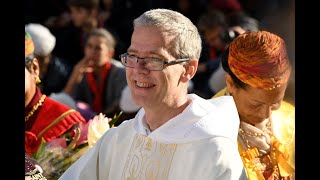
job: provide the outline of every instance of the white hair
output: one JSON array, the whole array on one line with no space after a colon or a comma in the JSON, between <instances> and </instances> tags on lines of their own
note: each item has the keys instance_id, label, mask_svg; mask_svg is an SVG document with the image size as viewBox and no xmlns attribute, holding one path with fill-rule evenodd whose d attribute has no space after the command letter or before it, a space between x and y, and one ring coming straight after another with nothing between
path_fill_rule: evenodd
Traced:
<instances>
[{"instance_id":1,"label":"white hair","mask_svg":"<svg viewBox=\"0 0 320 180\"><path fill-rule=\"evenodd\" d=\"M175 37L173 41L167 49L169 53L170 53L177 58L195 58L199 60L202 47L200 35L196 26L186 17L180 13L172 10L166 9L153 9L146 12L136 19L134 21L134 28L141 26L148 26L157 27L161 31L165 32Z\"/></svg>"}]
</instances>

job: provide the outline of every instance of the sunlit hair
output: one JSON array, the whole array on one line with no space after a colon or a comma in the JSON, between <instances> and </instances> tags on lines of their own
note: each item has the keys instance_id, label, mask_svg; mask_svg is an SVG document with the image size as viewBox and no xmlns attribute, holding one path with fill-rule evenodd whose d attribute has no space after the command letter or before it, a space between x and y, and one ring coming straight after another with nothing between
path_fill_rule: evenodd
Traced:
<instances>
[{"instance_id":1,"label":"sunlit hair","mask_svg":"<svg viewBox=\"0 0 320 180\"><path fill-rule=\"evenodd\" d=\"M237 87L245 87L241 84L244 83L252 87L267 90L271 90L286 84L289 78L291 70L291 66L287 54L285 41L281 37L266 31L262 31L252 32L248 31L240 35L231 42L226 54L222 58L222 63L224 70L228 72L239 86ZM242 83L238 83L239 79Z\"/></svg>"},{"instance_id":2,"label":"sunlit hair","mask_svg":"<svg viewBox=\"0 0 320 180\"><path fill-rule=\"evenodd\" d=\"M176 36L167 48L167 50L170 54L176 58L195 58L199 60L202 47L201 44L201 39L197 28L188 18L181 14L181 13L166 9L154 9L146 12L140 16L136 19L135 19L133 24L134 28L144 26L149 26L158 28L161 31L166 33L170 36Z\"/></svg>"},{"instance_id":3,"label":"sunlit hair","mask_svg":"<svg viewBox=\"0 0 320 180\"><path fill-rule=\"evenodd\" d=\"M101 37L106 39L106 44L109 49L115 49L116 43L114 36L107 30L103 28L98 28L96 29L95 29L89 33L88 38L88 39L93 36Z\"/></svg>"},{"instance_id":4,"label":"sunlit hair","mask_svg":"<svg viewBox=\"0 0 320 180\"><path fill-rule=\"evenodd\" d=\"M230 69L228 62L228 60L229 48L227 48L222 54L221 59L221 63L224 70L225 71L230 75L234 83L235 87L243 89L246 89L248 85L244 83L236 77Z\"/></svg>"}]
</instances>

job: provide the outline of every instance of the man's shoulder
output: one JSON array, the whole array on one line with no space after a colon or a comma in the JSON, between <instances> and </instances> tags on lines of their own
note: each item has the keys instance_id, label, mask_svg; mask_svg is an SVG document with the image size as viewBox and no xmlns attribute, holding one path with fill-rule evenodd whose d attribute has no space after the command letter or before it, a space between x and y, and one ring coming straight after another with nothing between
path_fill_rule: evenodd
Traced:
<instances>
[{"instance_id":1,"label":"man's shoulder","mask_svg":"<svg viewBox=\"0 0 320 180\"><path fill-rule=\"evenodd\" d=\"M111 61L110 61L113 66L120 69L125 69L125 67L120 61L115 59L111 59Z\"/></svg>"},{"instance_id":2,"label":"man's shoulder","mask_svg":"<svg viewBox=\"0 0 320 180\"><path fill-rule=\"evenodd\" d=\"M115 127L110 129L111 130L110 135L111 133L113 137L115 135L118 134L122 134L131 132L133 129L133 119L129 119L131 120L126 120L124 121L119 125Z\"/></svg>"},{"instance_id":3,"label":"man's shoulder","mask_svg":"<svg viewBox=\"0 0 320 180\"><path fill-rule=\"evenodd\" d=\"M116 147L124 142L128 142L132 140L133 139L136 132L135 132L133 127L132 120L127 120L129 121L124 121L118 126L111 128L105 133L103 134L101 138L102 144L107 145L105 144L109 145L112 144L112 146Z\"/></svg>"},{"instance_id":4,"label":"man's shoulder","mask_svg":"<svg viewBox=\"0 0 320 180\"><path fill-rule=\"evenodd\" d=\"M210 102L214 105L217 106L230 106L228 105L234 106L235 104L234 100L232 96L228 96L225 95L221 96L209 99L207 100Z\"/></svg>"},{"instance_id":5,"label":"man's shoulder","mask_svg":"<svg viewBox=\"0 0 320 180\"><path fill-rule=\"evenodd\" d=\"M206 100L209 102L213 105L214 108L211 110L217 112L224 113L224 112L228 114L231 113L231 114L234 113L234 115L238 115L238 113L234 100L232 96L221 96L214 98Z\"/></svg>"},{"instance_id":6,"label":"man's shoulder","mask_svg":"<svg viewBox=\"0 0 320 180\"><path fill-rule=\"evenodd\" d=\"M209 99L205 99L194 94L190 94L189 97L191 97L197 105L198 104L205 107L203 108L213 110L212 108L213 106L217 108L220 107L224 108L225 107L235 107L235 103L233 97L231 96L221 96Z\"/></svg>"}]
</instances>

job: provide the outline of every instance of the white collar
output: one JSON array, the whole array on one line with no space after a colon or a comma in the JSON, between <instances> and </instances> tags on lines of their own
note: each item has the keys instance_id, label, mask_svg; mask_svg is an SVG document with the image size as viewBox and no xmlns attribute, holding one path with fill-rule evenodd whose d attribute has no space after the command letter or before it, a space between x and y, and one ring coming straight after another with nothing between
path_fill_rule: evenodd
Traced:
<instances>
[{"instance_id":1,"label":"white collar","mask_svg":"<svg viewBox=\"0 0 320 180\"><path fill-rule=\"evenodd\" d=\"M151 132L150 131L144 119L145 112L143 108L139 110L135 118L134 126L137 132L163 143L185 143L197 140L215 137L216 136L224 136L236 141L237 133L238 133L239 121L238 113L235 105L232 96L223 96L208 100L202 98L195 94L189 94L188 96L192 101L185 109L183 112L169 120L163 125Z\"/></svg>"}]
</instances>

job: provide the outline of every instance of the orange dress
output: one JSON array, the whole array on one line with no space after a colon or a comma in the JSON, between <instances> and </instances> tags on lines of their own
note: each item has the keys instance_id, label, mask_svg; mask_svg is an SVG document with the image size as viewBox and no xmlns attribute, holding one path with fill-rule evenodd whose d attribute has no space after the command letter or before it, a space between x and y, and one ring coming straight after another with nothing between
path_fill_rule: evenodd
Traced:
<instances>
[{"instance_id":1,"label":"orange dress","mask_svg":"<svg viewBox=\"0 0 320 180\"><path fill-rule=\"evenodd\" d=\"M238 139L238 149L246 170L246 173L249 180L265 180L288 179L295 179L295 107L289 103L283 101L279 109L273 112L271 118L272 119L271 124L272 149L271 152L263 156L259 156L258 148L254 147L250 148L247 150L240 144ZM226 94L226 88L217 93L213 98L221 96Z\"/></svg>"}]
</instances>

